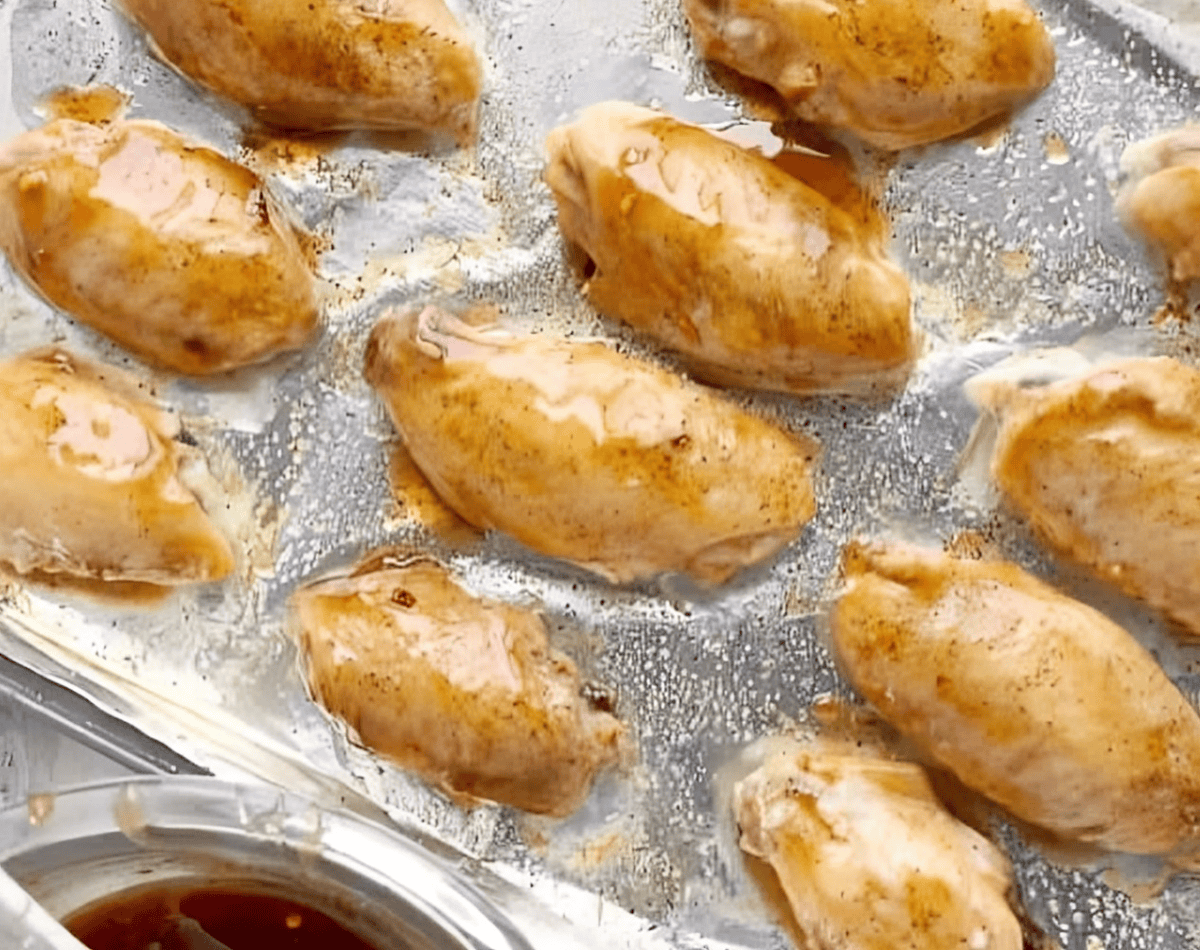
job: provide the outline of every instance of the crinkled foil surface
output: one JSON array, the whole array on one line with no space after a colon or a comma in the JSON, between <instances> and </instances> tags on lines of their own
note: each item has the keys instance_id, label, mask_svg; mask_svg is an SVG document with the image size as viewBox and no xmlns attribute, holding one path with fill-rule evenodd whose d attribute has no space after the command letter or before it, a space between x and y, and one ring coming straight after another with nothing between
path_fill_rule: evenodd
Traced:
<instances>
[{"instance_id":1,"label":"crinkled foil surface","mask_svg":"<svg viewBox=\"0 0 1200 950\"><path fill-rule=\"evenodd\" d=\"M485 806L466 811L355 745L309 701L285 627L287 597L295 586L384 544L438 545L388 489L393 429L359 373L366 334L384 307L427 301L494 302L512 323L608 336L630 350L640 345L589 310L563 252L549 193L540 180L545 133L589 102L623 97L721 128L750 121L739 101L710 78L695 54L677 0L463 0L458 10L473 29L489 69L477 148L428 152L363 137L285 145L247 136L237 112L198 92L155 58L142 37L105 0L0 0L0 25L13 70L0 69L0 124L7 136L39 123L38 101L60 85L108 82L133 95L132 116L159 119L253 165L324 243L325 335L300 356L209 383L160 377L45 304L0 263L0 350L6 355L52 341L131 369L175 409L232 497L248 565L240 578L147 607L121 607L12 583L2 598L10 628L73 672L70 683L213 770L271 773L283 763L342 780L405 821L423 827L532 890L577 922L592 945L769 948L792 945L741 860L721 776L746 742L795 728L818 696L849 696L822 641L821 620L842 543L858 532L885 531L938 541L972 529L1005 554L1114 614L1153 648L1194 703L1200 683L1192 654L1168 641L1139 607L1064 574L988 499L964 490L958 463L976 416L960 390L963 379L1016 351L1098 335L1132 339L1135 349L1194 358L1189 325L1153 319L1163 301L1162 274L1113 214L1119 156L1127 143L1193 119L1200 104L1189 27L1112 1L1044 0L1041 7L1059 55L1055 85L998 135L907 152L883 169L895 255L911 276L926 351L905 392L880 405L737 394L738 399L823 444L817 517L782 557L708 596L673 582L621 589L492 537L443 552L479 591L541 605L588 679L609 692L636 742L636 761L603 779L579 815L557 823ZM1157 867L1127 860L1047 856L1014 831L1001 828L1030 918L1067 950L1200 947L1200 885L1185 875L1156 888ZM1177 4L1164 12L1184 18L1196 12Z\"/></svg>"}]
</instances>

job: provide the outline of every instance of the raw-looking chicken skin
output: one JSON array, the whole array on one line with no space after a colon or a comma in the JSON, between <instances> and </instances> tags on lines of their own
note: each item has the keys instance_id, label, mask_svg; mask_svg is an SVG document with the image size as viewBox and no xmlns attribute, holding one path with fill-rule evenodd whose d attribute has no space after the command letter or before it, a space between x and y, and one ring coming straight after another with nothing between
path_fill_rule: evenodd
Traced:
<instances>
[{"instance_id":1,"label":"raw-looking chicken skin","mask_svg":"<svg viewBox=\"0 0 1200 950\"><path fill-rule=\"evenodd\" d=\"M619 102L607 102L587 108L577 121L556 130L548 137L546 179L556 198L560 228L567 240L583 248L596 267L585 288L600 312L621 319L681 353L697 377L723 384L801 393L814 391L865 392L893 387L904 380L915 352L907 278L886 256L880 236L831 201L766 158L700 128L650 110Z\"/></svg>"},{"instance_id":2,"label":"raw-looking chicken skin","mask_svg":"<svg viewBox=\"0 0 1200 950\"><path fill-rule=\"evenodd\" d=\"M832 639L849 682L927 756L1015 815L1066 840L1083 841L1112 850L1151 854L1194 854L1200 823L1200 718L1148 652L1131 635L1092 608L1064 596L1011 563L960 560L935 551L900 544L854 543L844 552L845 590L832 611Z\"/></svg>"},{"instance_id":3,"label":"raw-looking chicken skin","mask_svg":"<svg viewBox=\"0 0 1200 950\"><path fill-rule=\"evenodd\" d=\"M316 583L297 592L292 602L311 689L327 710L349 723L364 745L425 776L451 793L508 804L532 812L566 816L585 799L596 771L617 761L623 726L608 713L591 708L580 692L582 686L574 663L548 645L545 623L536 612L473 596L442 566L428 559L400 563L382 561L353 576Z\"/></svg>"},{"instance_id":4,"label":"raw-looking chicken skin","mask_svg":"<svg viewBox=\"0 0 1200 950\"><path fill-rule=\"evenodd\" d=\"M1055 65L1054 43L1035 12L1021 0L682 0L703 57L772 87L802 120L849 130L876 147L895 150L953 137L1010 112L1032 99L1053 80Z\"/></svg>"},{"instance_id":5,"label":"raw-looking chicken skin","mask_svg":"<svg viewBox=\"0 0 1200 950\"><path fill-rule=\"evenodd\" d=\"M1079 376L1030 388L1001 380L968 384L972 397L994 415L999 430L991 462L991 474L1006 499L1054 549L1093 570L1101 578L1169 615L1193 637L1200 637L1200 466L1200 372L1170 358L1135 358L1106 363Z\"/></svg>"},{"instance_id":6,"label":"raw-looking chicken skin","mask_svg":"<svg viewBox=\"0 0 1200 950\"><path fill-rule=\"evenodd\" d=\"M0 364L0 472L6 489L0 494L0 559L21 573L67 574L78 578L171 585L216 580L228 575L235 564L229 544L181 479L181 466L192 461L191 450L173 440L174 423L118 374L55 349L35 352Z\"/></svg>"},{"instance_id":7,"label":"raw-looking chicken skin","mask_svg":"<svg viewBox=\"0 0 1200 950\"><path fill-rule=\"evenodd\" d=\"M1022 947L1021 928L1005 897L1012 883L1009 863L993 844L949 814L936 797L921 767L812 743L776 752L735 788L734 805L744 850L771 863L811 950L1018 950Z\"/></svg>"},{"instance_id":8,"label":"raw-looking chicken skin","mask_svg":"<svg viewBox=\"0 0 1200 950\"><path fill-rule=\"evenodd\" d=\"M318 314L313 276L292 224L257 177L247 169L150 121L120 121L99 125L61 119L17 137L0 150L0 244L18 272L49 301L151 363L186 374L213 374L261 361L304 345L317 328Z\"/></svg>"},{"instance_id":9,"label":"raw-looking chicken skin","mask_svg":"<svg viewBox=\"0 0 1200 950\"><path fill-rule=\"evenodd\" d=\"M721 583L742 567L770 557L795 538L815 510L811 477L817 447L733 405L713 392L601 343L541 335L514 335L496 327L474 327L439 309L427 308L381 319L368 342L365 374L383 398L410 454L439 494L461 517L479 528L503 530L537 552L572 561L617 583L680 571L704 583Z\"/></svg>"},{"instance_id":10,"label":"raw-looking chicken skin","mask_svg":"<svg viewBox=\"0 0 1200 950\"><path fill-rule=\"evenodd\" d=\"M472 136L483 71L467 33L442 0L128 0L118 0L127 13L147 31L160 55L191 80L249 109L259 120L285 128L315 130L358 129L442 131L464 140Z\"/></svg>"}]
</instances>

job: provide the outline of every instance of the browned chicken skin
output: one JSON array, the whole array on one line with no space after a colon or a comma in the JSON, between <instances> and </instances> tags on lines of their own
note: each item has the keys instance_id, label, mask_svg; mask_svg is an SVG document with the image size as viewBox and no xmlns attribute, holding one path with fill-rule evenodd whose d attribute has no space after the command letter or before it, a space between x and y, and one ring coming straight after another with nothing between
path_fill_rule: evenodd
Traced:
<instances>
[{"instance_id":1,"label":"browned chicken skin","mask_svg":"<svg viewBox=\"0 0 1200 950\"><path fill-rule=\"evenodd\" d=\"M441 0L130 0L118 0L129 15L147 31L163 58L192 80L250 109L257 118L280 127L309 130L362 129L446 131L463 139L473 136L476 105L481 85L481 67L467 35Z\"/></svg>"},{"instance_id":2,"label":"browned chicken skin","mask_svg":"<svg viewBox=\"0 0 1200 950\"><path fill-rule=\"evenodd\" d=\"M1173 280L1183 282L1200 278L1200 126L1188 126L1129 146L1121 158L1122 168L1129 177L1119 197L1118 207L1127 225L1139 232L1163 253Z\"/></svg>"},{"instance_id":3,"label":"browned chicken skin","mask_svg":"<svg viewBox=\"0 0 1200 950\"><path fill-rule=\"evenodd\" d=\"M173 440L173 422L142 396L120 374L52 348L0 363L0 472L5 488L0 494L0 559L22 573L33 571L91 579L171 585L216 580L229 574L235 563L228 543L180 478L180 468L190 450Z\"/></svg>"},{"instance_id":4,"label":"browned chicken skin","mask_svg":"<svg viewBox=\"0 0 1200 950\"><path fill-rule=\"evenodd\" d=\"M1016 816L1061 836L1115 850L1152 854L1194 854L1200 825L1200 718L1146 650L1126 632L1095 610L1068 598L1009 563L959 560L936 551L897 544L853 544L844 553L846 586L831 615L836 652L852 685L931 759L952 771L964 784L999 803Z\"/></svg>"},{"instance_id":5,"label":"browned chicken skin","mask_svg":"<svg viewBox=\"0 0 1200 950\"><path fill-rule=\"evenodd\" d=\"M214 151L184 139L155 122L118 121L102 125L58 120L20 136L0 150L0 244L18 271L50 301L153 364L187 374L212 374L255 363L303 345L315 332L318 316L313 276L294 229L255 174Z\"/></svg>"},{"instance_id":6,"label":"browned chicken skin","mask_svg":"<svg viewBox=\"0 0 1200 950\"><path fill-rule=\"evenodd\" d=\"M576 809L588 793L595 772L616 760L623 727L608 713L591 709L580 694L581 682L573 662L548 646L545 624L537 613L470 595L446 569L433 561L420 559L404 562L380 562L350 577L325 581L299 590L292 601L312 692L329 711L347 722L366 746L421 774L452 793L509 804L531 812L564 815Z\"/></svg>"},{"instance_id":7,"label":"browned chicken skin","mask_svg":"<svg viewBox=\"0 0 1200 950\"><path fill-rule=\"evenodd\" d=\"M915 349L907 278L887 259L880 239L852 216L768 160L696 126L627 103L609 102L589 107L576 122L553 131L547 141L546 180L555 194L562 233L590 256L596 267L586 286L589 298L604 313L622 319L682 353L697 376L717 383L800 393L816 391L863 392L892 387L906 377Z\"/></svg>"},{"instance_id":8,"label":"browned chicken skin","mask_svg":"<svg viewBox=\"0 0 1200 950\"><path fill-rule=\"evenodd\" d=\"M1200 373L1169 358L1135 358L1108 363L1068 380L1027 388L1001 380L971 384L972 396L995 416L999 430L990 470L1004 497L1053 548L1095 571L1100 577L1170 615L1194 637L1200 637L1200 465Z\"/></svg>"},{"instance_id":9,"label":"browned chicken skin","mask_svg":"<svg viewBox=\"0 0 1200 950\"><path fill-rule=\"evenodd\" d=\"M899 149L952 137L1017 108L1045 88L1053 79L1056 55L1049 35L1034 11L1022 0L737 0L683 0L702 55L774 88L801 119L848 130L883 149Z\"/></svg>"},{"instance_id":10,"label":"browned chicken skin","mask_svg":"<svg viewBox=\"0 0 1200 950\"><path fill-rule=\"evenodd\" d=\"M810 474L818 451L812 443L794 437L704 389L648 363L620 354L602 342L569 340L548 335L515 336L496 327L472 327L445 312L431 307L385 318L373 329L364 372L386 403L412 457L442 498L471 525L505 531L536 551L575 562L618 583L678 570L706 583L720 583L745 566L771 556L796 537L815 510Z\"/></svg>"},{"instance_id":11,"label":"browned chicken skin","mask_svg":"<svg viewBox=\"0 0 1200 950\"><path fill-rule=\"evenodd\" d=\"M1021 928L1006 900L1012 874L1006 858L993 844L951 816L936 797L922 768L909 763L885 760L860 750L845 750L809 742L774 752L763 765L736 786L734 806L745 851L771 862L810 950L1019 950L1022 946Z\"/></svg>"}]
</instances>

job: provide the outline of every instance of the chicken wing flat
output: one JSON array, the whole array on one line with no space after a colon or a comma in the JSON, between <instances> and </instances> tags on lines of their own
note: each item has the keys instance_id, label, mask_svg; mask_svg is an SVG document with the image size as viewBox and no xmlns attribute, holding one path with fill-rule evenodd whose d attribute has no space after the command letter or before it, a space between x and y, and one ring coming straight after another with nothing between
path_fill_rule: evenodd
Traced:
<instances>
[{"instance_id":1,"label":"chicken wing flat","mask_svg":"<svg viewBox=\"0 0 1200 950\"><path fill-rule=\"evenodd\" d=\"M34 571L91 579L172 585L215 580L228 575L234 566L230 545L179 477L190 450L173 439L174 425L159 409L137 393L119 374L56 349L35 352L0 364L0 474L6 487L0 494L0 559L22 573Z\"/></svg>"},{"instance_id":2,"label":"chicken wing flat","mask_svg":"<svg viewBox=\"0 0 1200 950\"><path fill-rule=\"evenodd\" d=\"M826 748L815 742L772 754L762 766L736 786L734 806L744 850L771 863L811 950L893 950L910 947L925 950L1019 950L1022 946L1021 928L1005 898L1012 882L1008 861L992 843L950 815L937 799L922 768L913 764Z\"/></svg>"},{"instance_id":3,"label":"chicken wing flat","mask_svg":"<svg viewBox=\"0 0 1200 950\"><path fill-rule=\"evenodd\" d=\"M514 335L495 327L473 327L435 307L382 318L368 344L365 373L382 397L413 459L440 495L461 517L479 528L503 530L537 552L572 561L617 583L669 572L684 572L705 583L721 583L742 567L770 557L795 538L815 511L811 475L817 448L732 404L713 392L599 342L572 340L545 335Z\"/></svg>"},{"instance_id":4,"label":"chicken wing flat","mask_svg":"<svg viewBox=\"0 0 1200 950\"><path fill-rule=\"evenodd\" d=\"M1054 549L1095 571L1100 577L1168 614L1194 636L1200 637L1200 495L1200 373L1170 358L1136 358L1109 362L1075 377L1040 386L1026 387L1001 379L969 386L974 398L993 414L1000 428L991 462L991 474L1006 499Z\"/></svg>"},{"instance_id":5,"label":"chicken wing flat","mask_svg":"<svg viewBox=\"0 0 1200 950\"><path fill-rule=\"evenodd\" d=\"M1067 839L1091 843L1112 850L1150 854L1193 853L1200 828L1200 718L1150 655L1132 636L1094 609L1064 596L1011 563L958 560L933 550L889 543L854 543L844 553L846 588L831 613L834 648L852 685L927 756L1018 817Z\"/></svg>"},{"instance_id":6,"label":"chicken wing flat","mask_svg":"<svg viewBox=\"0 0 1200 950\"><path fill-rule=\"evenodd\" d=\"M1034 97L1054 79L1055 54L1051 38L1035 12L1022 0L870 0L682 0L701 52L706 58L774 88L796 115L807 121L849 130L877 148L895 150L953 137L1014 110Z\"/></svg>"},{"instance_id":7,"label":"chicken wing flat","mask_svg":"<svg viewBox=\"0 0 1200 950\"><path fill-rule=\"evenodd\" d=\"M1129 146L1122 157L1121 166L1129 177L1119 197L1118 207L1127 225L1141 234L1163 253L1173 280L1183 282L1200 278L1200 181L1200 126L1188 126Z\"/></svg>"},{"instance_id":8,"label":"chicken wing flat","mask_svg":"<svg viewBox=\"0 0 1200 950\"><path fill-rule=\"evenodd\" d=\"M580 679L574 663L548 646L545 623L536 612L474 596L445 568L429 559L400 563L382 561L350 577L323 581L297 591L292 601L312 692L329 711L349 723L364 744L454 793L509 804L531 812L564 815L574 810L588 794L595 772L616 760L623 726L608 713L592 709L580 694Z\"/></svg>"},{"instance_id":9,"label":"chicken wing flat","mask_svg":"<svg viewBox=\"0 0 1200 950\"><path fill-rule=\"evenodd\" d=\"M214 151L182 138L158 123L128 120L97 125L62 119L22 135L0 149L0 245L23 277L51 302L155 365L192 375L220 373L302 346L314 334L319 318L313 276L295 230L256 175Z\"/></svg>"},{"instance_id":10,"label":"chicken wing flat","mask_svg":"<svg viewBox=\"0 0 1200 950\"><path fill-rule=\"evenodd\" d=\"M442 131L465 139L473 135L482 71L470 39L442 0L125 0L118 0L129 16L145 29L163 58L187 77L219 95L247 107L259 120L286 128L306 130L365 129Z\"/></svg>"},{"instance_id":11,"label":"chicken wing flat","mask_svg":"<svg viewBox=\"0 0 1200 950\"><path fill-rule=\"evenodd\" d=\"M887 258L881 240L860 221L769 160L703 129L653 111L617 101L589 107L576 122L553 131L548 139L546 179L556 198L560 227L566 239L582 248L596 265L586 293L601 312L623 320L682 354L697 377L717 383L798 393L818 391L862 393L891 388L905 379L915 351L908 280Z\"/></svg>"}]
</instances>

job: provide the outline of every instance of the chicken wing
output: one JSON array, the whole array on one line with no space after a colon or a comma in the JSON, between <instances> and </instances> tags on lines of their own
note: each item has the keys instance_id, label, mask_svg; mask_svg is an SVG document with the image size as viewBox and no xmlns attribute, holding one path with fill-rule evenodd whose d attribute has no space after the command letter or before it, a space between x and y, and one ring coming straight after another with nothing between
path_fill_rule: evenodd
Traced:
<instances>
[{"instance_id":1,"label":"chicken wing","mask_svg":"<svg viewBox=\"0 0 1200 950\"><path fill-rule=\"evenodd\" d=\"M480 64L466 32L442 0L124 0L118 0L130 17L145 29L163 58L191 80L250 109L259 120L282 127L309 130L362 129L443 131L465 139L473 135L482 74Z\"/></svg>"},{"instance_id":2,"label":"chicken wing","mask_svg":"<svg viewBox=\"0 0 1200 950\"><path fill-rule=\"evenodd\" d=\"M652 365L621 354L601 342L568 340L545 335L516 336L494 327L472 327L442 310L431 308L383 318L374 330L367 348L365 374L384 399L413 459L446 502L472 525L505 531L535 551L570 560L617 583L677 570L707 583L721 583L742 567L771 556L796 537L815 509L811 479L816 445L790 435L704 389Z\"/></svg>"},{"instance_id":3,"label":"chicken wing","mask_svg":"<svg viewBox=\"0 0 1200 950\"><path fill-rule=\"evenodd\" d=\"M1095 571L1099 576L1169 615L1200 638L1200 492L1200 373L1170 358L1136 358L1109 362L1072 379L1026 388L1002 377L982 378L968 386L973 398L992 413L1000 429L991 461L991 474L1006 499L1053 548Z\"/></svg>"},{"instance_id":4,"label":"chicken wing","mask_svg":"<svg viewBox=\"0 0 1200 950\"><path fill-rule=\"evenodd\" d=\"M736 786L734 805L744 850L771 863L811 950L963 950L1021 950L1021 927L1005 899L1012 882L1009 863L993 844L951 816L937 799L923 770L917 765L799 743L792 749L774 753L761 767Z\"/></svg>"},{"instance_id":5,"label":"chicken wing","mask_svg":"<svg viewBox=\"0 0 1200 950\"><path fill-rule=\"evenodd\" d=\"M1067 839L1092 843L1108 849L1149 854L1194 853L1200 826L1200 718L1149 654L1128 633L1096 611L1055 591L1011 563L957 560L935 551L898 544L854 544L843 553L847 587L832 611L832 634L837 653L850 683L925 754L953 772L964 783L1025 820Z\"/></svg>"},{"instance_id":6,"label":"chicken wing","mask_svg":"<svg viewBox=\"0 0 1200 950\"><path fill-rule=\"evenodd\" d=\"M323 581L296 592L292 602L312 693L330 712L349 723L363 743L454 793L508 804L532 812L566 816L585 799L596 771L616 761L623 726L607 712L592 709L580 694L581 683L574 663L548 646L545 624L538 613L472 595L441 565L426 559L399 561L381 558L350 577Z\"/></svg>"},{"instance_id":7,"label":"chicken wing","mask_svg":"<svg viewBox=\"0 0 1200 950\"><path fill-rule=\"evenodd\" d=\"M212 374L259 361L305 344L316 328L318 317L313 277L294 229L255 174L213 151L184 139L155 122L118 121L103 125L57 120L18 137L0 151L0 244L17 270L50 301L151 363L186 374Z\"/></svg>"},{"instance_id":8,"label":"chicken wing","mask_svg":"<svg viewBox=\"0 0 1200 950\"><path fill-rule=\"evenodd\" d=\"M1121 165L1128 178L1119 196L1118 209L1127 225L1141 234L1164 254L1172 279L1182 282L1200 278L1200 133L1200 126L1188 126L1129 146L1122 157Z\"/></svg>"},{"instance_id":9,"label":"chicken wing","mask_svg":"<svg viewBox=\"0 0 1200 950\"><path fill-rule=\"evenodd\" d=\"M717 383L800 393L815 391L866 392L903 382L914 355L908 281L887 258L879 239L853 217L767 159L704 130L650 110L615 101L589 107L577 121L550 133L545 178L555 195L562 234L585 251L596 267L587 284L587 295L602 312L625 321L681 353L697 376Z\"/></svg>"},{"instance_id":10,"label":"chicken wing","mask_svg":"<svg viewBox=\"0 0 1200 950\"><path fill-rule=\"evenodd\" d=\"M1052 81L1056 62L1052 40L1035 12L1022 0L870 0L682 0L702 55L746 76L773 87L799 118L848 130L876 147L895 150L952 137L1024 105Z\"/></svg>"},{"instance_id":11,"label":"chicken wing","mask_svg":"<svg viewBox=\"0 0 1200 950\"><path fill-rule=\"evenodd\" d=\"M92 579L171 585L216 580L230 573L234 564L230 546L181 479L180 468L192 461L190 449L173 440L173 423L115 372L54 349L32 353L0 364L0 475L6 488L0 494L0 558L21 573L35 571Z\"/></svg>"}]
</instances>

